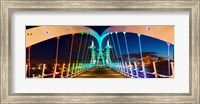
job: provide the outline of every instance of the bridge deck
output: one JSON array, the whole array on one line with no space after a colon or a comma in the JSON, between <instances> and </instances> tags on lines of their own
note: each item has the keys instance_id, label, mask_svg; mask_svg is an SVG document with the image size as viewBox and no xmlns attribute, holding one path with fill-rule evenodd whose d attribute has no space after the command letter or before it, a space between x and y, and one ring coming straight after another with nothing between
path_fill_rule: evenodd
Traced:
<instances>
[{"instance_id":1,"label":"bridge deck","mask_svg":"<svg viewBox=\"0 0 200 104\"><path fill-rule=\"evenodd\" d=\"M92 69L91 69L86 72L75 77L76 78L129 78L121 74L116 72L109 68L94 68Z\"/></svg>"}]
</instances>

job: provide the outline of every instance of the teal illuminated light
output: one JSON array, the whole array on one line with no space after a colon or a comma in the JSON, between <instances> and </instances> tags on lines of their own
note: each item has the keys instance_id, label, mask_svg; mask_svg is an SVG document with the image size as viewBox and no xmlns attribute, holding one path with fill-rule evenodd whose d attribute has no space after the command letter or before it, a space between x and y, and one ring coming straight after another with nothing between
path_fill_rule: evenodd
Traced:
<instances>
[{"instance_id":1,"label":"teal illuminated light","mask_svg":"<svg viewBox=\"0 0 200 104\"><path fill-rule=\"evenodd\" d=\"M93 40L92 43L90 47L89 47L91 50L92 55L91 53L91 59L90 63L95 64L98 66L100 59L102 60L102 64L104 67L106 63L107 64L110 63L108 64L112 65L111 63L110 52L110 48L112 48L112 46L110 46L109 41L107 41L106 52L106 61L103 54L102 44L105 37L113 33L104 33L100 36L96 33L92 34L89 34L94 37L95 37L97 41L99 46L98 55L96 58L95 53L95 48ZM113 66L116 65L115 63Z\"/></svg>"},{"instance_id":2,"label":"teal illuminated light","mask_svg":"<svg viewBox=\"0 0 200 104\"><path fill-rule=\"evenodd\" d=\"M96 60L95 49L96 47L94 45L94 41L92 41L92 43L90 47L89 47L91 50L91 59L90 63L92 64L96 64Z\"/></svg>"},{"instance_id":3,"label":"teal illuminated light","mask_svg":"<svg viewBox=\"0 0 200 104\"><path fill-rule=\"evenodd\" d=\"M112 48L112 46L110 46L109 41L110 40L107 40L107 44L105 48L106 48L106 64L110 64L111 63L110 52L110 48Z\"/></svg>"}]
</instances>

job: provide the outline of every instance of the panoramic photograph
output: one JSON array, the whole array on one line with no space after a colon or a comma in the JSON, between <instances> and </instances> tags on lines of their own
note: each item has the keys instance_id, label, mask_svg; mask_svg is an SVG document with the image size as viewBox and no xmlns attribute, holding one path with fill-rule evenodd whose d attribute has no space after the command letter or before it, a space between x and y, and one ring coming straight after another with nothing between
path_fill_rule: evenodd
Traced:
<instances>
[{"instance_id":1,"label":"panoramic photograph","mask_svg":"<svg viewBox=\"0 0 200 104\"><path fill-rule=\"evenodd\" d=\"M26 48L25 46L26 54L26 74L26 78L134 78L174 78L174 37L174 26L168 25L160 26L155 25L149 26L145 25L119 26L87 26L55 25L57 26L51 25L53 26L26 26Z\"/></svg>"}]
</instances>

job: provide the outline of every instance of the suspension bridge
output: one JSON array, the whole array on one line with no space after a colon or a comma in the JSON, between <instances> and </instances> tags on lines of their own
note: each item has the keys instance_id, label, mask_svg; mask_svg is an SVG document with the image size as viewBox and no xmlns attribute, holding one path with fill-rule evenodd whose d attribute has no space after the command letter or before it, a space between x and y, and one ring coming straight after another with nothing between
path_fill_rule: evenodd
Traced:
<instances>
[{"instance_id":1,"label":"suspension bridge","mask_svg":"<svg viewBox=\"0 0 200 104\"><path fill-rule=\"evenodd\" d=\"M96 31L88 27L82 26L41 26L33 28L26 30L26 48L28 49L26 69L26 77L29 78L174 78L174 63L170 61L170 45L174 45L174 27L172 26L115 26L107 28L100 36ZM158 39L166 42L167 51L168 55L167 60L167 68L161 70L166 70L167 74L158 73L157 61L152 62L152 70L148 71L145 65L142 47L142 43L141 38L142 35ZM32 73L31 56L31 48L35 45L53 38L56 38L56 40L55 61L52 68L48 69L47 64L43 63L39 66L41 70L38 74ZM133 33L137 34L139 49L140 56L139 61L131 61L130 53L129 51L131 47L127 43L127 33ZM68 54L69 56L66 62L60 63L58 62L60 37L70 35L71 37L71 42L68 48L69 52ZM74 48L74 44L77 44L75 41L75 36L80 34L80 39L78 40L78 46ZM124 45L125 46L121 47L119 35L123 35ZM122 53L122 48L125 48L126 52L127 59L125 59ZM72 60L73 54L75 50L77 50L76 59ZM103 47L103 43L106 45ZM52 70L49 72L46 70ZM85 37L85 40L82 39ZM115 36L116 42L114 39Z\"/></svg>"}]
</instances>

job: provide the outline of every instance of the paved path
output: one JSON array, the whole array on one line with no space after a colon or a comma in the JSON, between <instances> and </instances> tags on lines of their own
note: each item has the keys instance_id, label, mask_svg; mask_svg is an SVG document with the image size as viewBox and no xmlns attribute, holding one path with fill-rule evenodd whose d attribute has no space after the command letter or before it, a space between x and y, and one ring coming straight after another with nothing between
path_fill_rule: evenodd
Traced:
<instances>
[{"instance_id":1,"label":"paved path","mask_svg":"<svg viewBox=\"0 0 200 104\"><path fill-rule=\"evenodd\" d=\"M109 68L93 68L95 69L91 69L86 72L75 77L76 78L127 78L127 77L121 74L116 72Z\"/></svg>"}]
</instances>

